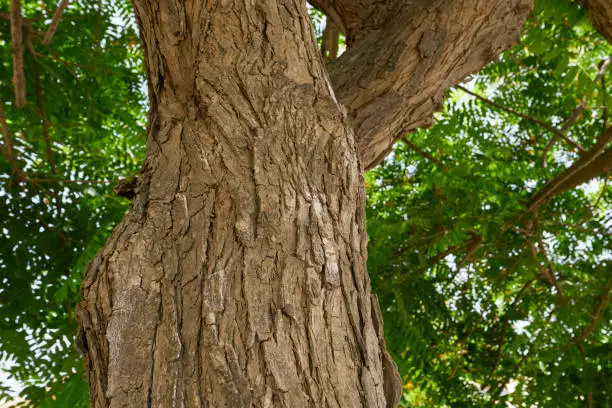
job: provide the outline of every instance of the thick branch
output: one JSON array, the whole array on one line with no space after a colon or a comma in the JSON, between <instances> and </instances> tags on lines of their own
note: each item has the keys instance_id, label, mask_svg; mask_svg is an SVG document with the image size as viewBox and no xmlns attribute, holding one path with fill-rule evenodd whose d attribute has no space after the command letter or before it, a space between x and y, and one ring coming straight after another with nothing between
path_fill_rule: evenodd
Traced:
<instances>
[{"instance_id":1,"label":"thick branch","mask_svg":"<svg viewBox=\"0 0 612 408\"><path fill-rule=\"evenodd\" d=\"M371 168L383 159L397 140L409 132L431 124L434 111L440 108L445 90L470 74L479 70L520 38L520 29L533 7L532 0L465 0L459 1L441 0L428 2L395 0L378 6L386 20L364 35L356 37L354 44L339 58L329 63L328 70L336 96L347 109L349 119L356 133L364 167Z\"/></svg>"},{"instance_id":2,"label":"thick branch","mask_svg":"<svg viewBox=\"0 0 612 408\"><path fill-rule=\"evenodd\" d=\"M26 102L25 85L25 80L23 62L23 48L22 27L21 0L11 0L10 16L12 44L13 70L13 80L15 91L15 105L19 108L24 107Z\"/></svg>"},{"instance_id":3,"label":"thick branch","mask_svg":"<svg viewBox=\"0 0 612 408\"><path fill-rule=\"evenodd\" d=\"M609 0L579 0L580 4L585 7L594 27L608 42L612 43L612 2Z\"/></svg>"}]
</instances>

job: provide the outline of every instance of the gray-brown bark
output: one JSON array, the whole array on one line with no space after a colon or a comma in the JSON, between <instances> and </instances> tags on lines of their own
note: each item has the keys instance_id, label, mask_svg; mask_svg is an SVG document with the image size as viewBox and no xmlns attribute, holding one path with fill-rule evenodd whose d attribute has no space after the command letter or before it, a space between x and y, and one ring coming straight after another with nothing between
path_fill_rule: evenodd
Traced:
<instances>
[{"instance_id":1,"label":"gray-brown bark","mask_svg":"<svg viewBox=\"0 0 612 408\"><path fill-rule=\"evenodd\" d=\"M380 162L389 152L395 142L409 132L431 124L433 114L442 104L444 93L449 87L475 72L496 58L501 52L519 41L521 27L533 8L533 0L447 0L425 1L421 0L401 1L369 2L368 7L362 10L363 22L358 23L360 1L352 0L316 0L312 2L340 22L353 37L348 52L329 64L329 73L336 96L346 108L350 122L356 134L364 168L371 168Z\"/></svg>"},{"instance_id":2,"label":"gray-brown bark","mask_svg":"<svg viewBox=\"0 0 612 408\"><path fill-rule=\"evenodd\" d=\"M145 48L151 100L145 169L131 210L90 265L82 286L82 301L78 310L81 347L84 351L93 407L395 407L400 391L396 369L385 350L377 299L372 297L366 269L365 200L362 173L353 134L332 94L303 3L291 0L261 3L239 2L164 2L135 0L135 7Z\"/></svg>"}]
</instances>

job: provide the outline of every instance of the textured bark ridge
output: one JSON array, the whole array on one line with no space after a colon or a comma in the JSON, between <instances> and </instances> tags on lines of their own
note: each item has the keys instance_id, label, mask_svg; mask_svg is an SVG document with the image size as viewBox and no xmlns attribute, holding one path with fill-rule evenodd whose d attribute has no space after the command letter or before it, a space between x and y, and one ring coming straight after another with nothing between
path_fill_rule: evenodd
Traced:
<instances>
[{"instance_id":1,"label":"textured bark ridge","mask_svg":"<svg viewBox=\"0 0 612 408\"><path fill-rule=\"evenodd\" d=\"M397 404L401 389L397 371L385 349L378 301L372 296L366 271L365 196L355 137L334 96L317 49L303 3L292 0L256 2L208 1L134 0L145 49L151 101L145 170L138 183L132 209L88 268L77 313L80 325L78 341L84 354L93 407L391 407Z\"/></svg>"}]
</instances>

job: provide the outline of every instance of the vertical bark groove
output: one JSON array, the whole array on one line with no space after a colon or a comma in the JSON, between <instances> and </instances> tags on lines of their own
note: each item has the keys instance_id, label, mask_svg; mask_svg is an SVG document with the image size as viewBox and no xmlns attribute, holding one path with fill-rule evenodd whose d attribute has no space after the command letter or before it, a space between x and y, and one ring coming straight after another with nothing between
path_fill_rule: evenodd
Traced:
<instances>
[{"instance_id":1,"label":"vertical bark groove","mask_svg":"<svg viewBox=\"0 0 612 408\"><path fill-rule=\"evenodd\" d=\"M396 406L399 384L396 369L385 350L377 299L371 297L366 267L365 193L355 138L331 90L303 3L292 0L252 4L248 2L186 2L135 0L135 6L145 48L151 101L145 169L130 211L88 269L78 314L93 407L385 407Z\"/></svg>"}]
</instances>

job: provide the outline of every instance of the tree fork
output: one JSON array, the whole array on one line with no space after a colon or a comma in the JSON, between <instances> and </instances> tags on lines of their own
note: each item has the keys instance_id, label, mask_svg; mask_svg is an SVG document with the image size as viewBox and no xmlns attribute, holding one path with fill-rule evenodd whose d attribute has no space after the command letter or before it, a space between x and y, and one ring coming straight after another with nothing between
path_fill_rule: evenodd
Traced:
<instances>
[{"instance_id":1,"label":"tree fork","mask_svg":"<svg viewBox=\"0 0 612 408\"><path fill-rule=\"evenodd\" d=\"M294 0L261 3L187 2L135 0L134 4L144 46L151 104L147 136L147 156L143 174L138 180L131 209L87 269L77 314L79 325L78 343L84 353L92 407L146 406L153 407L391 407L397 405L402 388L396 368L385 349L378 300L371 295L366 266L365 198L361 166L353 133L332 92L303 4Z\"/></svg>"}]
</instances>

